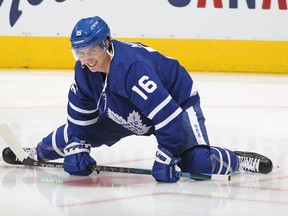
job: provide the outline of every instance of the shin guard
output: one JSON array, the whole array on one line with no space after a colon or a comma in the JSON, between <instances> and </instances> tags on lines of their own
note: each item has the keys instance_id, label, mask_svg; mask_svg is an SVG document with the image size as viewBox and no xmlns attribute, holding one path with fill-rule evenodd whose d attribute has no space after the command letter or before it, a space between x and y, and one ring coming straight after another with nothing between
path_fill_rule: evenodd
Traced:
<instances>
[{"instance_id":1,"label":"shin guard","mask_svg":"<svg viewBox=\"0 0 288 216\"><path fill-rule=\"evenodd\" d=\"M213 173L216 174L230 174L237 170L238 166L238 159L235 153L232 151L225 148L211 146L211 153L212 159Z\"/></svg>"},{"instance_id":2,"label":"shin guard","mask_svg":"<svg viewBox=\"0 0 288 216\"><path fill-rule=\"evenodd\" d=\"M235 171L238 167L238 161L237 157L234 152L230 151L230 150L218 147L198 146L185 151L181 155L181 161L179 166L183 172L198 173L202 173L225 174L230 174Z\"/></svg>"}]
</instances>

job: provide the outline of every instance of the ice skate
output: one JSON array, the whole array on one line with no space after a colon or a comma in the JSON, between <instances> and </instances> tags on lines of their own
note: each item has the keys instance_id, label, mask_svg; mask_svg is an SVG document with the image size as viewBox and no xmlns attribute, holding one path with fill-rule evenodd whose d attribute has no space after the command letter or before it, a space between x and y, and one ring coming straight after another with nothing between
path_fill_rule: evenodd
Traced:
<instances>
[{"instance_id":1,"label":"ice skate","mask_svg":"<svg viewBox=\"0 0 288 216\"><path fill-rule=\"evenodd\" d=\"M11 147L6 147L2 152L2 157L5 162L9 164L22 164L22 162L21 162L10 148ZM36 161L38 161L38 158L36 148L23 148L25 152L28 152L30 158Z\"/></svg>"},{"instance_id":2,"label":"ice skate","mask_svg":"<svg viewBox=\"0 0 288 216\"><path fill-rule=\"evenodd\" d=\"M262 155L257 153L251 152L234 151L234 152L237 156L239 160L239 166L238 170L240 171L244 171L260 173L266 174L271 172L273 168L273 164L271 160L268 158Z\"/></svg>"}]
</instances>

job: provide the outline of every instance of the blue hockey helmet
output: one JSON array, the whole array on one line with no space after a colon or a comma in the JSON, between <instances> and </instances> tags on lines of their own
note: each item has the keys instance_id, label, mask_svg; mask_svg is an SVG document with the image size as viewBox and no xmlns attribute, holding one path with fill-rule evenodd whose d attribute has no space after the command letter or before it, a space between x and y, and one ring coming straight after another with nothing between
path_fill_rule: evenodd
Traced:
<instances>
[{"instance_id":1,"label":"blue hockey helmet","mask_svg":"<svg viewBox=\"0 0 288 216\"><path fill-rule=\"evenodd\" d=\"M81 49L90 47L99 44L102 48L106 50L108 48L107 47L104 41L107 37L110 38L110 29L106 22L99 17L97 16L93 16L95 17L82 18L84 19L79 20L72 31L70 39L71 44L73 49Z\"/></svg>"}]
</instances>

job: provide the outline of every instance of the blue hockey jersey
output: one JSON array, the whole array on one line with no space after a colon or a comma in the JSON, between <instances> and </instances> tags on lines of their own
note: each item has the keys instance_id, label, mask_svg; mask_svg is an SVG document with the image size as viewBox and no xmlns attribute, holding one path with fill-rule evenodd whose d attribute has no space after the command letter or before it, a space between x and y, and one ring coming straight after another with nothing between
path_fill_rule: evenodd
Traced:
<instances>
[{"instance_id":1,"label":"blue hockey jersey","mask_svg":"<svg viewBox=\"0 0 288 216\"><path fill-rule=\"evenodd\" d=\"M81 139L88 140L92 138L93 133L97 133L94 128L97 122L99 114L104 114L117 123L131 131L137 135L149 135L154 134L159 144L170 151L174 155L179 154L179 146L185 138L183 133L182 118L183 111L199 101L199 95L193 84L193 80L187 71L181 66L177 60L163 55L156 51L139 43L134 43L112 40L114 47L114 56L110 64L110 70L108 75L101 73L93 73L86 67L82 68L81 63L77 61L75 67L75 80L71 87L69 92L68 113L68 123L71 130L69 136L75 136Z\"/></svg>"}]
</instances>

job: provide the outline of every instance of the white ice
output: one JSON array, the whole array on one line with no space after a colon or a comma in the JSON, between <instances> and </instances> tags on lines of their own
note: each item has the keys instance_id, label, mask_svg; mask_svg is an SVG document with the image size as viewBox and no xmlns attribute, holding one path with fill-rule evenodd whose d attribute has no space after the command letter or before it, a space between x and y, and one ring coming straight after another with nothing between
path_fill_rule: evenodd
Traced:
<instances>
[{"instance_id":1,"label":"white ice","mask_svg":"<svg viewBox=\"0 0 288 216\"><path fill-rule=\"evenodd\" d=\"M233 173L231 181L195 181L183 178L179 182L172 184L156 183L152 177L148 175L110 173L101 172L100 174L94 173L87 177L70 176L61 169L51 168L30 168L8 165L1 158L0 163L0 214L4 216L34 215L41 216L123 215L176 216L192 215L202 216L213 215L242 216L287 215L288 203L288 75L260 75L209 73L190 73L198 86L211 144L229 148L235 150L255 151L270 157L275 166L271 174ZM73 71L3 70L0 73L0 123L7 123L13 130L23 146L34 146L45 136L66 121L66 107L68 90L73 78ZM139 137L134 136L124 139L114 146L110 148L104 146L97 149L93 149L92 154L99 165L105 165L144 168L151 168L157 144L154 137ZM0 151L7 146L0 138Z\"/></svg>"}]
</instances>

